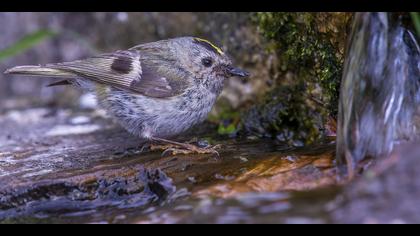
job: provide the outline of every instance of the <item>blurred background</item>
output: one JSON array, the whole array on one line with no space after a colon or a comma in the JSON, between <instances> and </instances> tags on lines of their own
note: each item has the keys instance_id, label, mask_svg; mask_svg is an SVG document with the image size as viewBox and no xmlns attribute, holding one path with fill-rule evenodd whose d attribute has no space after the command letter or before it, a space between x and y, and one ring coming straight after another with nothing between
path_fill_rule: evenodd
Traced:
<instances>
[{"instance_id":1,"label":"blurred background","mask_svg":"<svg viewBox=\"0 0 420 236\"><path fill-rule=\"evenodd\" d=\"M130 13L123 12L109 13L55 13L0 13L0 24L4 26L0 41L0 72L15 65L38 64L73 60L91 56L96 54L129 48L139 44L173 37L186 36L198 36L209 40L220 46L233 58L236 63L249 69L266 65L268 56L262 47L256 25L249 19L253 16L248 13ZM48 88L44 87L51 82L47 79L42 79L12 76L6 76L0 73L0 107L16 107L17 102L31 101L32 105L50 103L59 104L63 106L74 106L80 94L76 90L62 87ZM254 74L251 83L244 83L237 79L229 81L228 88L223 95L230 105L237 107L245 102L264 86L264 80L268 77L264 69Z\"/></svg>"}]
</instances>

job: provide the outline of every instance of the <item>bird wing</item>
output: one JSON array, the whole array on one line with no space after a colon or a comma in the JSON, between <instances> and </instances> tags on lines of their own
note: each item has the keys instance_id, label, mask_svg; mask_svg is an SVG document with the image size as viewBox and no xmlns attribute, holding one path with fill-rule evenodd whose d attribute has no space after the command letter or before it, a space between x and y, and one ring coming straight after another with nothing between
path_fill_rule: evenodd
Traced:
<instances>
[{"instance_id":1,"label":"bird wing","mask_svg":"<svg viewBox=\"0 0 420 236\"><path fill-rule=\"evenodd\" d=\"M187 81L177 78L172 78L169 73L159 72L158 67L149 65L144 61L142 62L139 50L125 50L123 51L117 51L113 53L103 54L82 60L53 64L47 64L45 67L75 74L80 77L88 79L101 84L109 85L116 88L121 89L151 97L162 98L176 96L183 93L187 87Z\"/></svg>"}]
</instances>

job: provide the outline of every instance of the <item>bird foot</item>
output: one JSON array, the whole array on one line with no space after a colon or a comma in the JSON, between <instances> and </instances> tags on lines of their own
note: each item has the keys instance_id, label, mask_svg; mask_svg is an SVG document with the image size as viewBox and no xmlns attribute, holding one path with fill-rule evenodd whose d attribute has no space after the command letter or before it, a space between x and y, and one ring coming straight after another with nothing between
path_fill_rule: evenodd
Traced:
<instances>
[{"instance_id":1,"label":"bird foot","mask_svg":"<svg viewBox=\"0 0 420 236\"><path fill-rule=\"evenodd\" d=\"M158 150L156 149L164 150L162 154L163 157L167 154L175 155L180 154L214 154L218 157L221 157L216 149L220 148L221 146L222 145L209 146L211 145L204 147L200 147L190 143L183 143L164 139L158 138L151 139L155 142L161 143L159 145L153 144L151 144L151 150Z\"/></svg>"},{"instance_id":2,"label":"bird foot","mask_svg":"<svg viewBox=\"0 0 420 236\"><path fill-rule=\"evenodd\" d=\"M167 154L175 155L182 154L186 155L189 154L213 154L217 156L217 157L221 157L219 153L216 149L220 148L220 145L210 146L202 148L203 147L198 147L194 145L190 144L185 144L185 145L177 147L170 147L163 151L162 156L164 156Z\"/></svg>"}]
</instances>

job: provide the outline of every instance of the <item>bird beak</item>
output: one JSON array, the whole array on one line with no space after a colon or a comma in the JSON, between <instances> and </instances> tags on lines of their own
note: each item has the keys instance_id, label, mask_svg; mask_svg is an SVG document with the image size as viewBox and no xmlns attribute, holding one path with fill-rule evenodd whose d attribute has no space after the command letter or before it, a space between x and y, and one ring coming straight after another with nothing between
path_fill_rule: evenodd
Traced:
<instances>
[{"instance_id":1,"label":"bird beak","mask_svg":"<svg viewBox=\"0 0 420 236\"><path fill-rule=\"evenodd\" d=\"M239 68L237 68L231 67L230 69L229 67L227 71L230 76L247 77L250 75L249 72L246 71Z\"/></svg>"}]
</instances>

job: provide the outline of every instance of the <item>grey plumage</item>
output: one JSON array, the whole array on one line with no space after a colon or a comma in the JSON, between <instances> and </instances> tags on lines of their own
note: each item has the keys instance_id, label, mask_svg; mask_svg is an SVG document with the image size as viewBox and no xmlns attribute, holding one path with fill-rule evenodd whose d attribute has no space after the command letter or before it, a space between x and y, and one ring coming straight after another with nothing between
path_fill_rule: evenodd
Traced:
<instances>
[{"instance_id":1,"label":"grey plumage","mask_svg":"<svg viewBox=\"0 0 420 236\"><path fill-rule=\"evenodd\" d=\"M233 67L231 61L220 49L206 40L190 37L182 37L138 45L130 49L96 56L82 60L38 66L20 66L7 70L6 73L52 77L63 79L88 91L95 93L102 107L106 109L123 127L136 136L149 139L154 138L169 138L185 131L192 126L201 122L206 118L223 88L224 80L231 76L247 76L247 73Z\"/></svg>"}]
</instances>

